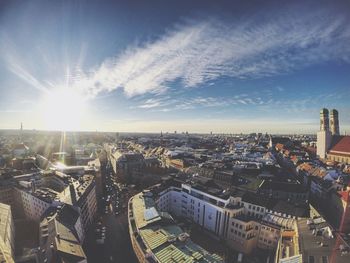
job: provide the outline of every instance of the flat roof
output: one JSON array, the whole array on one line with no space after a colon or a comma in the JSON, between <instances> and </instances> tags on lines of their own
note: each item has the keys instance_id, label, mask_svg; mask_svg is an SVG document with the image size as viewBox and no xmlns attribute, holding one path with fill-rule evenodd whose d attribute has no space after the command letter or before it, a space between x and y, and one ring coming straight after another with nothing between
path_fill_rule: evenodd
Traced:
<instances>
[{"instance_id":1,"label":"flat roof","mask_svg":"<svg viewBox=\"0 0 350 263\"><path fill-rule=\"evenodd\" d=\"M314 262L329 262L346 263L350 262L350 254L342 254L340 247L342 246L347 249L347 246L339 236L338 234L333 237L324 237L324 235L314 234L313 230L310 230L306 218L302 218L297 221L299 235L299 239L300 249L303 256L303 262L311 263Z\"/></svg>"},{"instance_id":2,"label":"flat roof","mask_svg":"<svg viewBox=\"0 0 350 263\"><path fill-rule=\"evenodd\" d=\"M189 263L193 262L204 263L219 263L224 262L221 257L215 254L211 254L198 245L191 241L188 234L186 233L168 217L164 217L162 212L158 212L153 198L151 192L140 192L132 198L132 204L133 218L135 221L138 232L147 249L153 253L158 262Z\"/></svg>"}]
</instances>

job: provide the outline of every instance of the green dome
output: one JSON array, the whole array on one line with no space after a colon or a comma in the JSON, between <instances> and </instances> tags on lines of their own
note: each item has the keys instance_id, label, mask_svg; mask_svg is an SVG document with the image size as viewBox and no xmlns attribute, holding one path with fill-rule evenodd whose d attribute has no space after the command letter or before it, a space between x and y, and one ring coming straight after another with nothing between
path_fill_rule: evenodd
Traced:
<instances>
[{"instance_id":1,"label":"green dome","mask_svg":"<svg viewBox=\"0 0 350 263\"><path fill-rule=\"evenodd\" d=\"M322 109L321 109L320 113L323 114L328 114L329 113L328 109L324 108Z\"/></svg>"},{"instance_id":2,"label":"green dome","mask_svg":"<svg viewBox=\"0 0 350 263\"><path fill-rule=\"evenodd\" d=\"M332 114L330 115L338 115L338 111L336 109L332 109L330 113Z\"/></svg>"}]
</instances>

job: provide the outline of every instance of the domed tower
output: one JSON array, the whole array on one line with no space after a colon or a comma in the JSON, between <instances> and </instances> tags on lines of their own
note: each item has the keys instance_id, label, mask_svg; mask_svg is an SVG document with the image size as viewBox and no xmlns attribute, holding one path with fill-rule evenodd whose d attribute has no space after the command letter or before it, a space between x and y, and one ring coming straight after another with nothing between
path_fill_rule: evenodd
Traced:
<instances>
[{"instance_id":1,"label":"domed tower","mask_svg":"<svg viewBox=\"0 0 350 263\"><path fill-rule=\"evenodd\" d=\"M322 110L321 108L320 115L320 131L329 131L329 113L328 109L324 108Z\"/></svg>"},{"instance_id":2,"label":"domed tower","mask_svg":"<svg viewBox=\"0 0 350 263\"><path fill-rule=\"evenodd\" d=\"M330 112L330 127L332 135L340 135L339 129L339 125L338 112L336 109L332 109Z\"/></svg>"},{"instance_id":3,"label":"domed tower","mask_svg":"<svg viewBox=\"0 0 350 263\"><path fill-rule=\"evenodd\" d=\"M327 155L327 153L331 145L332 138L332 134L329 130L329 112L326 108L322 108L320 112L320 130L317 134L317 156L320 158L325 159Z\"/></svg>"}]
</instances>

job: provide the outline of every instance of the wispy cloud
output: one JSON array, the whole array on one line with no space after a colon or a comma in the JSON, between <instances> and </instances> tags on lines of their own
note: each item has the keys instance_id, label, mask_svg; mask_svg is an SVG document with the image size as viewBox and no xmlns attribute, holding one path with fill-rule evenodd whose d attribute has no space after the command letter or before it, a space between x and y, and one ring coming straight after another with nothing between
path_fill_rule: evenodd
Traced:
<instances>
[{"instance_id":1,"label":"wispy cloud","mask_svg":"<svg viewBox=\"0 0 350 263\"><path fill-rule=\"evenodd\" d=\"M222 97L205 97L201 96L184 98L184 97L177 98L173 98L170 96L166 96L155 98L147 99L144 101L139 102L136 106L132 106L131 108L139 108L147 110L165 112L180 110L188 110L200 108L219 108L231 106L236 105L244 105L256 106L265 105L271 102L270 98L263 99L259 97L250 97L246 94L242 94L240 95L236 95L232 98Z\"/></svg>"},{"instance_id":2,"label":"wispy cloud","mask_svg":"<svg viewBox=\"0 0 350 263\"><path fill-rule=\"evenodd\" d=\"M233 21L213 17L200 20L192 20L175 25L156 39L140 45L132 46L112 58L108 58L98 66L88 71L82 69L83 60L85 52L84 46L74 69L68 68L64 81L60 85L69 85L81 91L89 97L94 98L101 92L108 92L122 88L128 97L147 93L164 94L169 88L172 82L178 81L186 88L197 87L203 85L215 87L215 80L223 76L238 78L259 78L286 73L311 65L333 60L350 62L350 34L348 17L334 16L331 11L325 10L299 13L295 9L270 12L269 16L258 14L248 17L240 17ZM58 84L46 81L41 81L24 65L11 47L12 43L6 43L1 45L7 49L0 53L11 54L4 57L9 69L21 79L37 89L45 91ZM155 99L144 104L143 108L152 108L161 106L160 102ZM247 104L251 102L241 99L236 103ZM283 92L283 87L276 87L278 91ZM50 60L45 56L46 63Z\"/></svg>"},{"instance_id":3,"label":"wispy cloud","mask_svg":"<svg viewBox=\"0 0 350 263\"><path fill-rule=\"evenodd\" d=\"M93 96L103 91L110 91L120 88L129 96L147 93L161 93L166 91L169 83L179 80L186 87L195 87L207 82L209 83L221 76L227 76L239 78L257 78L284 73L306 66L331 60L342 60L350 63L349 50L350 33L346 25L346 18L340 17L332 17L330 13L323 12L300 14L291 12L288 16L282 15L273 15L268 19L257 16L253 18L248 18L233 22L227 22L217 19L208 19L204 21L192 21L175 27L157 40L143 45L130 48L115 58L108 59L100 66L89 72L79 71L74 78L76 87L83 89ZM156 103L148 103L149 107L156 106Z\"/></svg>"},{"instance_id":4,"label":"wispy cloud","mask_svg":"<svg viewBox=\"0 0 350 263\"><path fill-rule=\"evenodd\" d=\"M339 90L335 93L332 91L319 93L318 95L311 95L301 94L301 96L292 98L287 96L277 96L272 91L283 92L285 89L274 88L270 89L268 88L257 92L253 92L249 94L244 93L233 96L193 96L174 96L170 93L165 96L157 96L153 98L140 98L136 100L134 105L129 108L134 109L142 109L154 112L166 112L182 110L187 110L211 108L224 109L246 109L248 108L266 112L275 112L281 108L286 112L293 114L298 114L302 112L309 112L312 108L316 113L321 105L333 107L335 101L339 107L342 103L338 101L342 98L349 97L349 92Z\"/></svg>"}]
</instances>

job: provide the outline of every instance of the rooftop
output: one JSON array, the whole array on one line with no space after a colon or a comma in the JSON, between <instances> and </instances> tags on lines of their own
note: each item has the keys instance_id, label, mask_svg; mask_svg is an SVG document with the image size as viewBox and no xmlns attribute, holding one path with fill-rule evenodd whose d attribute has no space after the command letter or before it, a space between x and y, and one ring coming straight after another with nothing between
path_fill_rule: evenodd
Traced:
<instances>
[{"instance_id":1,"label":"rooftop","mask_svg":"<svg viewBox=\"0 0 350 263\"><path fill-rule=\"evenodd\" d=\"M46 248L47 251L52 243L61 261L57 262L79 262L87 257L85 255L76 233L72 231L71 226L65 224L73 218L68 215L69 218L64 218L67 214L67 213L60 214L60 210L58 212L52 215L46 217L41 221L40 226L40 247ZM42 255L46 257L48 255Z\"/></svg>"},{"instance_id":2,"label":"rooftop","mask_svg":"<svg viewBox=\"0 0 350 263\"><path fill-rule=\"evenodd\" d=\"M350 136L335 136L333 137L332 146L329 152L332 154L344 154L350 156Z\"/></svg>"},{"instance_id":3,"label":"rooftop","mask_svg":"<svg viewBox=\"0 0 350 263\"><path fill-rule=\"evenodd\" d=\"M304 261L307 260L307 262L332 262L343 263L350 262L350 248L338 234L333 232L329 225L325 221L318 213L314 208L311 208L311 211L314 216L313 219L302 218L297 221L299 236L300 251L303 255Z\"/></svg>"},{"instance_id":4,"label":"rooftop","mask_svg":"<svg viewBox=\"0 0 350 263\"><path fill-rule=\"evenodd\" d=\"M344 252L349 250L346 244L342 241L338 235L334 237L327 237L325 230L315 231L310 229L307 223L307 219L304 218L297 221L299 231L300 249L303 256L308 262L330 262L345 263L350 262L350 254L345 254Z\"/></svg>"},{"instance_id":5,"label":"rooftop","mask_svg":"<svg viewBox=\"0 0 350 263\"><path fill-rule=\"evenodd\" d=\"M211 254L190 240L189 235L183 231L180 227L175 224L170 215L164 215L157 211L151 192L145 191L135 195L132 199L132 215L129 215L129 220L135 220L136 225L136 229L148 253L152 252L158 262L172 262L176 263L185 262L193 262L204 263L211 262L224 262L217 254Z\"/></svg>"},{"instance_id":6,"label":"rooftop","mask_svg":"<svg viewBox=\"0 0 350 263\"><path fill-rule=\"evenodd\" d=\"M275 191L280 191L296 193L304 193L308 191L303 185L296 183L280 182L276 181L264 180L262 184L261 184L259 188L262 189L266 190L264 189Z\"/></svg>"}]
</instances>

